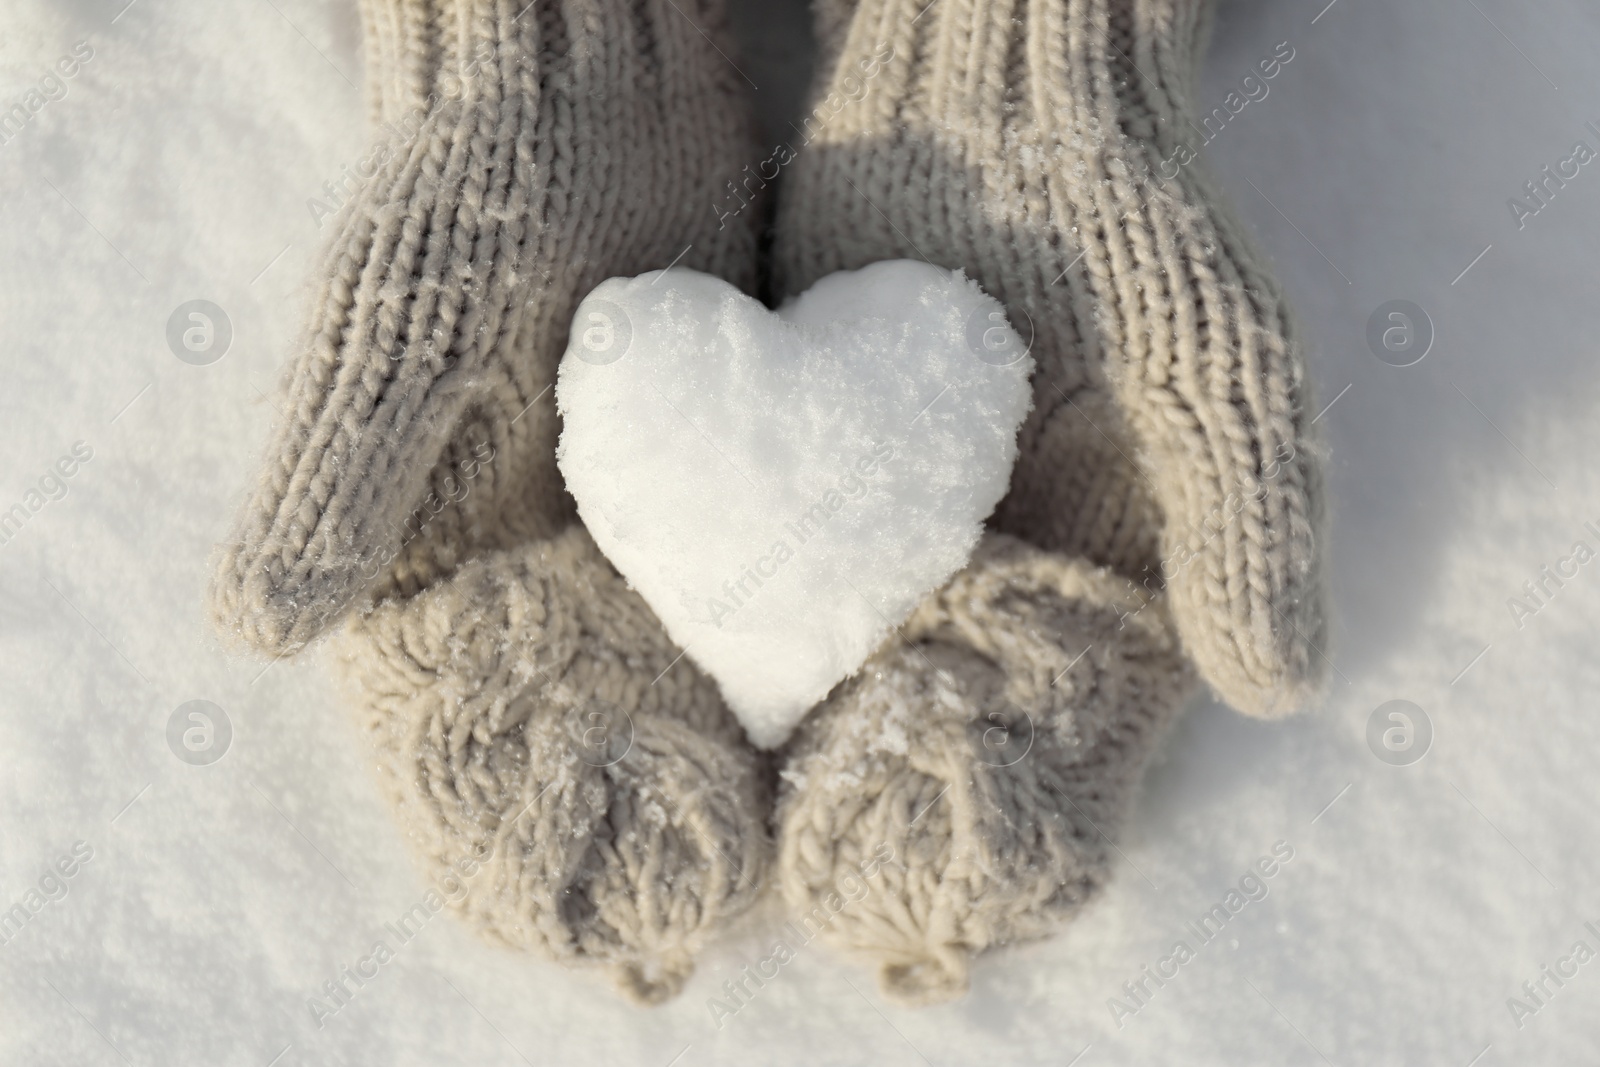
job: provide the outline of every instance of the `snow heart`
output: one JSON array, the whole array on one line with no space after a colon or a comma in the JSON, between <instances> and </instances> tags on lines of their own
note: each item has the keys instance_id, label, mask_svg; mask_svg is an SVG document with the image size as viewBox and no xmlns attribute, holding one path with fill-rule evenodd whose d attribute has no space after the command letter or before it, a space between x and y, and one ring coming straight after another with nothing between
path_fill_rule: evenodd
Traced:
<instances>
[{"instance_id":1,"label":"snow heart","mask_svg":"<svg viewBox=\"0 0 1600 1067\"><path fill-rule=\"evenodd\" d=\"M756 745L775 747L833 686L853 673L920 601L964 566L990 513L1006 491L1016 455L1016 432L1031 405L1031 356L999 304L960 273L905 260L830 275L774 313L720 279L682 269L604 281L579 305L557 381L557 403L564 427L557 455L560 469L595 542L654 610L673 640L712 676Z\"/></svg>"}]
</instances>

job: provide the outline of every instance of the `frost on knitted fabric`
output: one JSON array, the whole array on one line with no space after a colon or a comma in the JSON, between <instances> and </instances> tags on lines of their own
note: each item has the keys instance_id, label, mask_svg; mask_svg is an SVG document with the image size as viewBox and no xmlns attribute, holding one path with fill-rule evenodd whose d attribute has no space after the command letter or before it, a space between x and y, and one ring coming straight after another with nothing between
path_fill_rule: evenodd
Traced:
<instances>
[{"instance_id":1,"label":"frost on knitted fabric","mask_svg":"<svg viewBox=\"0 0 1600 1067\"><path fill-rule=\"evenodd\" d=\"M779 745L806 711L855 670L925 596L965 565L987 517L1009 487L1018 427L1030 408L1031 355L999 305L962 274L908 261L890 261L827 277L774 313L719 279L683 269L608 280L586 297L574 320L556 391L564 428L558 452L560 470L596 543L655 611L676 643L714 678L756 745Z\"/></svg>"}]
</instances>

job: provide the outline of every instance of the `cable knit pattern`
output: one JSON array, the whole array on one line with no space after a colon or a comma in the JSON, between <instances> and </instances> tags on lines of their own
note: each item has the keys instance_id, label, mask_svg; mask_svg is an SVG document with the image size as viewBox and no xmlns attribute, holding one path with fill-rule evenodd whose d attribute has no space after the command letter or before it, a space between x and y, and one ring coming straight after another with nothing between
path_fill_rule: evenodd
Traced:
<instances>
[{"instance_id":1,"label":"cable knit pattern","mask_svg":"<svg viewBox=\"0 0 1600 1067\"><path fill-rule=\"evenodd\" d=\"M695 23L718 29L719 13L663 0L568 0L529 4L500 0L368 0L373 109L397 124L385 162L348 205L321 264L304 346L294 362L270 463L216 565L211 608L221 630L271 654L293 650L315 636L363 594L413 593L475 553L557 533L573 516L553 459L557 428L551 384L576 302L599 281L678 263L721 275L747 288L754 283L754 233L747 225L719 226L704 197L755 157L747 117L732 87L737 75ZM418 516L419 501L443 503ZM463 467L476 471L462 492Z\"/></svg>"},{"instance_id":2,"label":"cable knit pattern","mask_svg":"<svg viewBox=\"0 0 1600 1067\"><path fill-rule=\"evenodd\" d=\"M1146 760L1199 674L1225 699L1251 715L1280 715L1311 700L1325 680L1321 472L1303 363L1280 294L1216 197L1200 161L1172 167L1178 145L1194 140L1188 116L1207 9L1197 0L817 0L825 56L815 97L828 121L811 128L781 197L774 257L781 292L799 292L826 273L900 256L963 269L1005 304L1036 358L1034 411L1019 435L1020 459L988 540L964 573L922 607L903 632L806 722L792 745L779 804L779 876L790 907L810 912L846 872L886 841L902 859L881 888L836 917L828 936L878 966L886 994L918 1004L963 992L970 956L992 945L1045 934L1107 878L1106 849Z\"/></svg>"},{"instance_id":3,"label":"cable knit pattern","mask_svg":"<svg viewBox=\"0 0 1600 1067\"><path fill-rule=\"evenodd\" d=\"M372 742L380 775L431 884L463 886L455 905L473 927L501 943L612 969L624 994L653 1003L679 990L705 937L756 899L770 855L767 770L709 681L689 663L576 522L553 460L558 430L552 386L576 301L602 279L680 264L715 273L749 290L755 279L755 212L720 225L705 197L755 158L740 80L713 40L724 32L717 0L363 0L370 114L385 138L376 171L343 208L317 273L304 346L289 364L280 421L262 474L216 564L210 597L213 620L225 635L273 655L293 652L356 609L336 644L339 663Z\"/></svg>"},{"instance_id":4,"label":"cable knit pattern","mask_svg":"<svg viewBox=\"0 0 1600 1067\"><path fill-rule=\"evenodd\" d=\"M554 539L477 559L414 598L389 600L352 622L337 644L388 790L432 883L469 870L457 908L470 924L497 941L571 961L613 964L622 990L647 1003L674 995L691 972L693 953L713 929L754 902L767 859L767 786L736 722L723 706L713 682L686 663L643 601L612 569L580 525Z\"/></svg>"},{"instance_id":5,"label":"cable knit pattern","mask_svg":"<svg viewBox=\"0 0 1600 1067\"><path fill-rule=\"evenodd\" d=\"M1247 713L1273 716L1301 706L1319 690L1326 674L1321 475L1305 371L1280 292L1227 214L1199 162L1166 167L1180 144L1195 141L1189 106L1206 8L1199 0L919 0L822 0L822 22L837 45L816 96L840 107L800 153L780 206L775 268L785 292L798 292L826 273L892 257L922 258L965 270L1008 307L1016 327L1034 335L1035 409L1021 434L1019 463L994 525L1038 545L1113 567L1147 591L1166 589L1188 653L1221 697ZM858 76L886 44L895 50L873 78Z\"/></svg>"},{"instance_id":6,"label":"cable knit pattern","mask_svg":"<svg viewBox=\"0 0 1600 1067\"><path fill-rule=\"evenodd\" d=\"M786 900L800 915L812 911L861 862L888 844L896 861L880 870L878 886L835 916L825 936L848 952L878 966L884 993L913 1005L948 999L966 991L970 957L990 946L1044 935L1073 913L1108 876L1108 849L1143 763L1194 683L1165 607L1158 601L1131 615L1123 601L1123 581L1110 572L991 533L964 574L923 604L903 628L906 641L886 648L804 722L789 749L780 809L779 873Z\"/></svg>"},{"instance_id":7,"label":"cable knit pattern","mask_svg":"<svg viewBox=\"0 0 1600 1067\"><path fill-rule=\"evenodd\" d=\"M887 993L917 1004L960 994L976 952L1049 932L1108 878L1108 851L1143 766L1199 675L1244 712L1275 715L1307 701L1323 683L1322 491L1304 370L1282 299L1195 163L1170 165L1193 128L1187 118L1206 9L1196 0L818 0L827 121L808 124L780 206L773 267L780 290L795 293L829 272L905 256L963 269L1007 305L1039 364L1011 489L968 568L927 600L891 641L804 722L784 754L778 874L788 904L811 913L851 871L892 849L870 893L832 917L827 937L878 966ZM722 32L717 0L365 0L369 115L386 136L375 171L343 207L316 276L304 343L291 363L269 460L216 564L209 608L226 636L274 655L289 654L348 617L336 653L404 829L434 883L460 881L456 906L472 927L505 944L612 968L624 993L654 1003L680 990L705 939L757 897L770 860L766 769L717 695L577 525L555 467L554 373L577 300L602 279L680 263L754 285L757 210L722 219L705 199L754 161L738 76L713 42Z\"/></svg>"}]
</instances>

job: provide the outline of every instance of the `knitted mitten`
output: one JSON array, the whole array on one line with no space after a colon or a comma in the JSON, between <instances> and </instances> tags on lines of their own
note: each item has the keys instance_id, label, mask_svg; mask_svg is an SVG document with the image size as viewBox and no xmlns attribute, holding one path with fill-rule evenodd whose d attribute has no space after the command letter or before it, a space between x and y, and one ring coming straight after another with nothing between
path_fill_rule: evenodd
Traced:
<instances>
[{"instance_id":1,"label":"knitted mitten","mask_svg":"<svg viewBox=\"0 0 1600 1067\"><path fill-rule=\"evenodd\" d=\"M625 990L650 1001L672 994L689 973L692 950L711 927L752 902L769 854L762 766L712 685L675 651L648 606L620 580L577 522L553 460L558 430L552 387L577 300L601 280L681 263L751 287L755 264L754 214L719 221L704 198L754 158L734 72L708 35L722 32L718 0L364 0L370 112L387 136L363 172L371 175L343 209L318 275L305 346L292 364L270 459L217 563L210 604L219 628L266 653L289 654L357 608L337 647L404 824L440 890L483 932L566 959L617 964Z\"/></svg>"},{"instance_id":2,"label":"knitted mitten","mask_svg":"<svg viewBox=\"0 0 1600 1067\"><path fill-rule=\"evenodd\" d=\"M962 268L1002 302L1035 356L1034 410L1022 429L1010 493L993 515L991 540L910 625L803 725L793 744L779 808L780 878L791 906L811 910L874 850L888 844L902 865L877 866L882 882L832 920L832 937L880 964L886 992L914 1001L964 990L969 956L993 944L1038 934L1069 913L1106 874L1106 846L1143 762L1190 688L1189 660L1222 698L1251 715L1283 714L1312 698L1323 681L1321 490L1304 369L1279 291L1220 204L1192 151L1191 98L1206 12L1198 0L819 0L824 59L818 102L780 202L775 259L781 290L796 293L826 273L900 256Z\"/></svg>"}]
</instances>

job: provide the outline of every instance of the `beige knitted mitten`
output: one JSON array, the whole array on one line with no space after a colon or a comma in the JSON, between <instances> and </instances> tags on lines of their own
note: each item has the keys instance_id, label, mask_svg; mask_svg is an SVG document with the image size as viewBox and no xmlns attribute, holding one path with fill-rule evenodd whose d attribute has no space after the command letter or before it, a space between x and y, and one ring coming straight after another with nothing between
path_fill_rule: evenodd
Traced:
<instances>
[{"instance_id":1,"label":"beige knitted mitten","mask_svg":"<svg viewBox=\"0 0 1600 1067\"><path fill-rule=\"evenodd\" d=\"M970 956L990 946L1047 932L1107 877L1107 845L1147 756L1192 687L1190 662L1224 700L1252 715L1281 715L1309 701L1323 684L1322 501L1306 376L1281 296L1184 146L1199 142L1189 116L1206 12L1197 0L817 0L825 57L815 111L781 197L775 259L781 290L796 293L826 273L898 256L961 268L1007 305L1014 327L1033 340L1035 409L1021 431L1014 480L970 566L802 726L791 746L779 808L779 875L790 906L811 913L887 844L895 853L866 896L846 903L828 927L834 941L879 965L886 993L920 1003L965 990Z\"/></svg>"},{"instance_id":2,"label":"beige knitted mitten","mask_svg":"<svg viewBox=\"0 0 1600 1067\"><path fill-rule=\"evenodd\" d=\"M217 563L210 606L221 630L268 654L288 654L355 610L337 648L407 834L424 860L428 879L483 933L563 959L614 964L626 992L653 1002L677 991L706 932L753 902L770 852L763 766L711 683L675 650L648 607L615 573L577 522L553 460L558 427L551 388L577 300L601 280L681 263L750 287L755 277L754 213L720 226L704 199L754 158L737 75L708 36L722 33L719 0L364 0L370 111L388 135L371 176L341 212L320 271L304 347L292 362L269 461Z\"/></svg>"}]
</instances>

